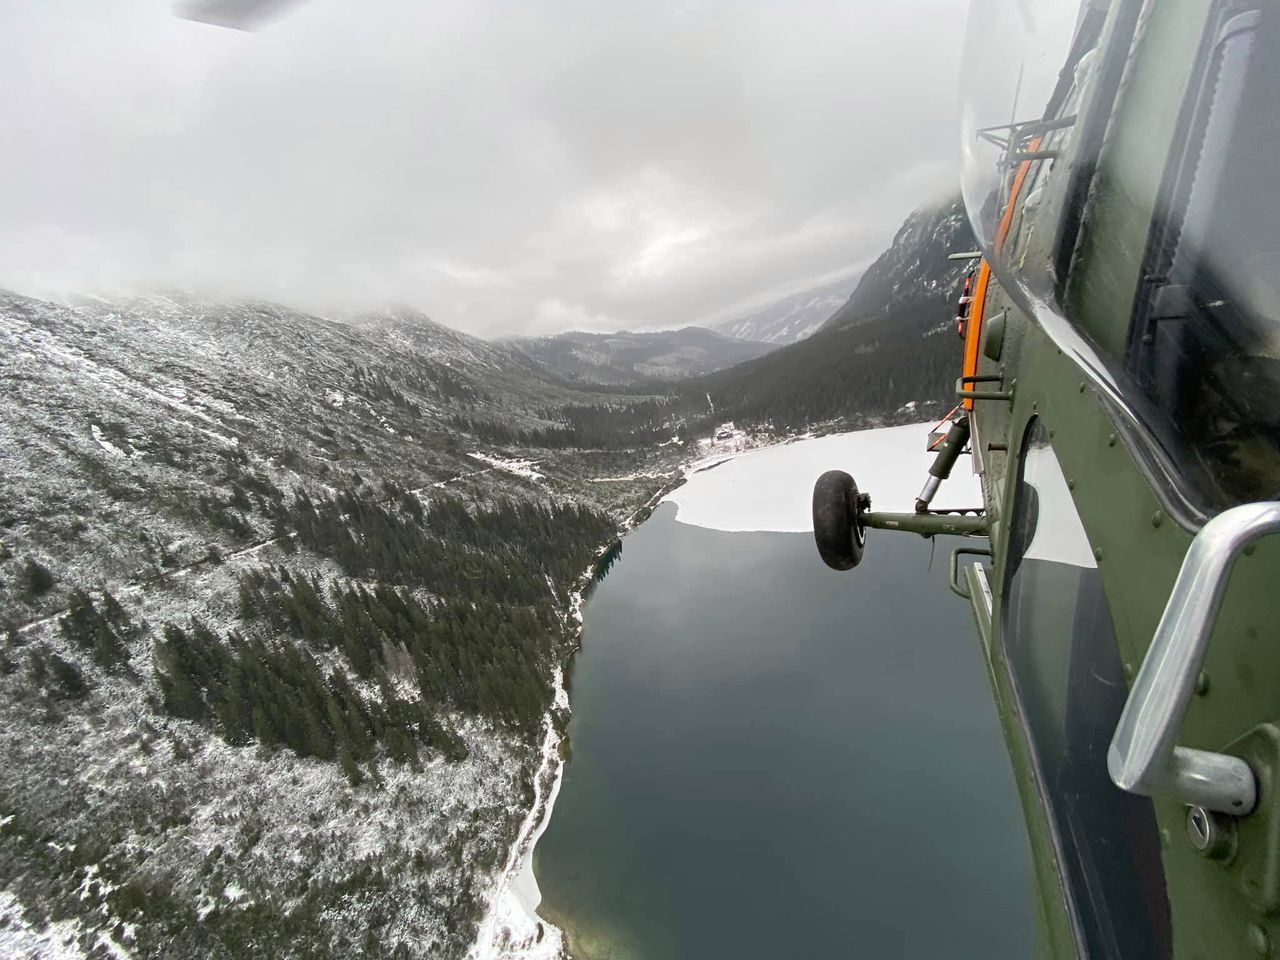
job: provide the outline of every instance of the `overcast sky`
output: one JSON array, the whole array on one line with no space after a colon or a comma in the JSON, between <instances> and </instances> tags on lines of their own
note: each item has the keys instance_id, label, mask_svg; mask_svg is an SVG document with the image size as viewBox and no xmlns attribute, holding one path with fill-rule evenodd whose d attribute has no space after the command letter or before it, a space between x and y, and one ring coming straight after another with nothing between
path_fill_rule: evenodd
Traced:
<instances>
[{"instance_id":1,"label":"overcast sky","mask_svg":"<svg viewBox=\"0 0 1280 960\"><path fill-rule=\"evenodd\" d=\"M958 178L956 87L965 0L723 0L719 3L534 0L311 0L252 35L176 19L166 0L33 0L4 4L0 32L0 285L37 295L175 285L218 295L256 295L318 311L342 311L405 302L445 323L485 335L674 326L732 315L819 281L847 274L881 250L911 208L951 191Z\"/></svg>"}]
</instances>

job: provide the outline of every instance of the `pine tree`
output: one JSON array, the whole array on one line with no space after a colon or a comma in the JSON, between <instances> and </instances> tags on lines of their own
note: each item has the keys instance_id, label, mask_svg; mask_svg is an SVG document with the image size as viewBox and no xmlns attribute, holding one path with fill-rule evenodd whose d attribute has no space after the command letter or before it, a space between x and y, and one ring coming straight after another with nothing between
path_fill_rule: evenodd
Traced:
<instances>
[{"instance_id":1,"label":"pine tree","mask_svg":"<svg viewBox=\"0 0 1280 960\"><path fill-rule=\"evenodd\" d=\"M48 592L54 585L55 579L51 571L44 565L35 559L29 558L24 561L19 576L19 581L28 596L32 598L40 596Z\"/></svg>"},{"instance_id":2,"label":"pine tree","mask_svg":"<svg viewBox=\"0 0 1280 960\"><path fill-rule=\"evenodd\" d=\"M269 749L276 745L277 739L274 731L265 711L261 705L255 705L252 714L253 718L254 736L257 741L265 747Z\"/></svg>"},{"instance_id":3,"label":"pine tree","mask_svg":"<svg viewBox=\"0 0 1280 960\"><path fill-rule=\"evenodd\" d=\"M48 672L52 685L61 696L70 699L82 699L87 696L90 690L90 685L79 668L74 664L65 660L55 653L49 653L48 658Z\"/></svg>"},{"instance_id":4,"label":"pine tree","mask_svg":"<svg viewBox=\"0 0 1280 960\"><path fill-rule=\"evenodd\" d=\"M363 783L364 777L349 748L344 743L339 749L338 757L339 763L351 787L358 787Z\"/></svg>"}]
</instances>

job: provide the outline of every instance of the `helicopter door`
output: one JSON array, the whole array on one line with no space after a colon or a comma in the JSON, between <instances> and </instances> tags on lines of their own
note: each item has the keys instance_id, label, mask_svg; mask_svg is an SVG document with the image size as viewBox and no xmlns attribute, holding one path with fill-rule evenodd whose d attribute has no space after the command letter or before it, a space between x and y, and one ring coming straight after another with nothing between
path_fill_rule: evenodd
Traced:
<instances>
[{"instance_id":1,"label":"helicopter door","mask_svg":"<svg viewBox=\"0 0 1280 960\"><path fill-rule=\"evenodd\" d=\"M1035 420L1026 433L1010 537L1003 644L1024 728L1036 763L1037 785L1054 836L1060 874L1073 916L1078 952L1081 957L1136 960L1171 957L1170 918L1155 817L1150 800L1128 794L1113 786L1107 771L1107 750L1128 691L1094 554L1043 426Z\"/></svg>"}]
</instances>

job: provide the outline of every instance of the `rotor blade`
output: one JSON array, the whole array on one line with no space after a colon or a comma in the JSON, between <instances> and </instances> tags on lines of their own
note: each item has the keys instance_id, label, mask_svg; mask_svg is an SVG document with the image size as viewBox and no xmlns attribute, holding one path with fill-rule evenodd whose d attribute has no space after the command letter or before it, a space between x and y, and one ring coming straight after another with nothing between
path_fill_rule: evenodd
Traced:
<instances>
[{"instance_id":1,"label":"rotor blade","mask_svg":"<svg viewBox=\"0 0 1280 960\"><path fill-rule=\"evenodd\" d=\"M281 15L290 7L295 5L300 0L175 0L174 13L181 18L244 31L252 31Z\"/></svg>"}]
</instances>

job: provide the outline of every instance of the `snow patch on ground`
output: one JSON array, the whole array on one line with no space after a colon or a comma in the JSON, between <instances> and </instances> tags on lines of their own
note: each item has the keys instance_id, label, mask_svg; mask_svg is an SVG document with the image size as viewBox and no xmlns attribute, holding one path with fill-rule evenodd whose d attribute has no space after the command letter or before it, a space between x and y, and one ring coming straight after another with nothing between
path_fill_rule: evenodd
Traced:
<instances>
[{"instance_id":1,"label":"snow patch on ground","mask_svg":"<svg viewBox=\"0 0 1280 960\"><path fill-rule=\"evenodd\" d=\"M698 440L697 445L700 454L704 456L715 453L736 453L745 451L759 446L759 442L746 430L738 427L734 421L728 421L717 426L710 437Z\"/></svg>"},{"instance_id":2,"label":"snow patch on ground","mask_svg":"<svg viewBox=\"0 0 1280 960\"><path fill-rule=\"evenodd\" d=\"M0 890L0 956L10 960L82 960L86 955L79 944L83 931L77 920L64 920L36 928L25 921L21 904L12 893Z\"/></svg>"},{"instance_id":3,"label":"snow patch on ground","mask_svg":"<svg viewBox=\"0 0 1280 960\"><path fill-rule=\"evenodd\" d=\"M656 479L668 477L673 475L673 471L647 471L612 477L598 477L588 478L588 482L593 483L606 483L625 482L640 479Z\"/></svg>"},{"instance_id":4,"label":"snow patch on ground","mask_svg":"<svg viewBox=\"0 0 1280 960\"><path fill-rule=\"evenodd\" d=\"M106 932L100 931L97 936L97 944L101 946L116 960L132 960L131 954L127 951Z\"/></svg>"},{"instance_id":5,"label":"snow patch on ground","mask_svg":"<svg viewBox=\"0 0 1280 960\"><path fill-rule=\"evenodd\" d=\"M113 456L124 457L127 455L123 449L114 444L106 438L101 428L98 424L95 423L90 425L91 434L96 443L105 451Z\"/></svg>"},{"instance_id":6,"label":"snow patch on ground","mask_svg":"<svg viewBox=\"0 0 1280 960\"><path fill-rule=\"evenodd\" d=\"M490 899L488 912L480 925L476 940L468 955L468 960L560 960L567 957L562 930L537 916L541 895L533 868L534 848L550 821L563 777L564 765L560 755L561 736L552 720L556 713L566 718L571 708L562 667L557 667L554 674L553 705L544 719L544 735L538 768L535 774L535 798L529 813L522 824ZM587 589L595 577L595 562L584 572L570 598L569 610L565 616L566 625L580 638L584 620L583 611Z\"/></svg>"},{"instance_id":7,"label":"snow patch on ground","mask_svg":"<svg viewBox=\"0 0 1280 960\"><path fill-rule=\"evenodd\" d=\"M689 467L687 482L662 499L677 504L679 522L728 531L811 532L812 488L817 477L828 469L842 469L853 475L860 491L871 494L873 510L911 511L934 456L926 450L931 422L797 440L736 455L710 457ZM934 500L935 508L981 507L981 487L968 458L962 457Z\"/></svg>"},{"instance_id":8,"label":"snow patch on ground","mask_svg":"<svg viewBox=\"0 0 1280 960\"><path fill-rule=\"evenodd\" d=\"M478 452L470 452L468 456L501 471L535 481L543 480L543 475L532 468L541 461L531 460L507 459Z\"/></svg>"},{"instance_id":9,"label":"snow patch on ground","mask_svg":"<svg viewBox=\"0 0 1280 960\"><path fill-rule=\"evenodd\" d=\"M541 895L533 869L533 848L548 825L562 779L563 767L559 754L560 736L549 713L544 719L544 737L541 749L541 761L535 775L535 794L533 806L521 827L491 900L488 911L480 926L476 941L468 955L469 960L558 960L565 955L562 931L536 916ZM554 710L568 710L569 703L562 670L556 668Z\"/></svg>"}]
</instances>

